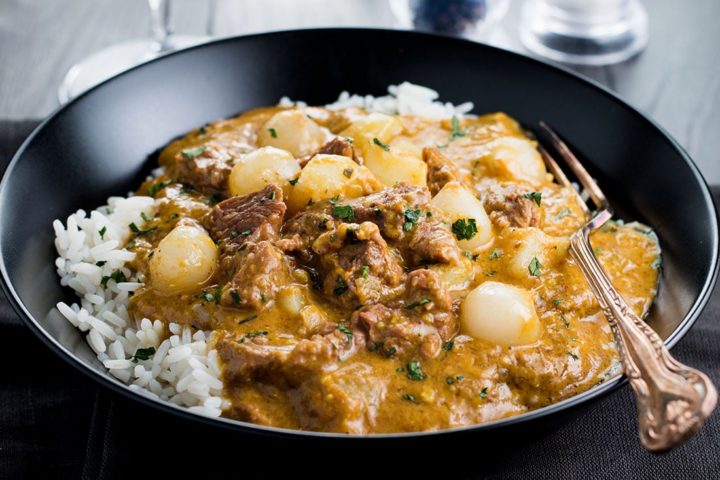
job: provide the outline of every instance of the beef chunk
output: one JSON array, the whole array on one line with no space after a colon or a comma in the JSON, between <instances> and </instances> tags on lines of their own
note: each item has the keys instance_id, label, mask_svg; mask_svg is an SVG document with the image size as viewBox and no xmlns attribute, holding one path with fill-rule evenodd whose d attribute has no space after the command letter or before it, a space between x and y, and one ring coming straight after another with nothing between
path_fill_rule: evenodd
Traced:
<instances>
[{"instance_id":1,"label":"beef chunk","mask_svg":"<svg viewBox=\"0 0 720 480\"><path fill-rule=\"evenodd\" d=\"M452 302L443 283L435 272L427 270L416 270L409 274L405 283L405 297L401 306L393 307L382 304L375 304L364 307L354 313L350 324L365 335L365 344L368 349L388 357L397 355L406 358L414 357L418 354L426 358L434 358L440 354L442 343L452 338L457 332L458 328L456 318L452 313Z\"/></svg>"},{"instance_id":2,"label":"beef chunk","mask_svg":"<svg viewBox=\"0 0 720 480\"><path fill-rule=\"evenodd\" d=\"M429 206L430 194L427 188L402 185L342 203L352 207L356 220L362 222L368 221L377 224L383 236L399 249L407 262L413 265L428 263L455 263L460 257L461 251L448 225L442 222L438 214Z\"/></svg>"},{"instance_id":3,"label":"beef chunk","mask_svg":"<svg viewBox=\"0 0 720 480\"><path fill-rule=\"evenodd\" d=\"M403 269L397 256L393 254L374 223L365 222L361 224L341 224L335 229L320 236L313 244L312 249L320 258L320 265L324 276L323 287L324 293L330 298L349 308L364 304L382 302L397 295L404 277Z\"/></svg>"},{"instance_id":4,"label":"beef chunk","mask_svg":"<svg viewBox=\"0 0 720 480\"><path fill-rule=\"evenodd\" d=\"M410 261L414 265L419 265L425 263L444 263L448 264L457 263L460 259L461 252L456 239L447 225L437 220L430 220L426 219L418 224L409 240L406 251Z\"/></svg>"},{"instance_id":5,"label":"beef chunk","mask_svg":"<svg viewBox=\"0 0 720 480\"><path fill-rule=\"evenodd\" d=\"M232 166L228 160L236 156L224 148L218 145L210 144L182 150L175 155L171 169L173 175L182 183L190 184L195 189L206 194L212 194L223 193L227 191L227 182Z\"/></svg>"},{"instance_id":6,"label":"beef chunk","mask_svg":"<svg viewBox=\"0 0 720 480\"><path fill-rule=\"evenodd\" d=\"M348 157L352 159L354 158L354 151L352 145L348 139L341 137L336 137L326 143L318 150L317 154L327 154L338 155Z\"/></svg>"},{"instance_id":7,"label":"beef chunk","mask_svg":"<svg viewBox=\"0 0 720 480\"><path fill-rule=\"evenodd\" d=\"M483 190L484 206L490 218L499 228L516 227L529 227L538 226L541 215L539 207L534 199L528 195L532 192L529 188L513 184L506 184L502 185L493 185Z\"/></svg>"},{"instance_id":8,"label":"beef chunk","mask_svg":"<svg viewBox=\"0 0 720 480\"><path fill-rule=\"evenodd\" d=\"M432 146L428 146L423 149L423 158L428 167L428 171L427 180L428 188L432 195L437 194L448 182L457 181L467 188L471 188L466 176L462 174L457 166L453 162L440 152L439 148Z\"/></svg>"},{"instance_id":9,"label":"beef chunk","mask_svg":"<svg viewBox=\"0 0 720 480\"><path fill-rule=\"evenodd\" d=\"M244 244L240 251L226 261L234 273L231 279L222 289L221 304L234 307L261 310L267 302L274 298L280 288L291 282L291 274L287 259L283 253L269 241L264 240L257 243L250 243Z\"/></svg>"},{"instance_id":10,"label":"beef chunk","mask_svg":"<svg viewBox=\"0 0 720 480\"><path fill-rule=\"evenodd\" d=\"M230 249L232 254L243 243L277 239L286 207L281 189L275 185L268 185L263 189L248 195L233 197L217 204L204 219L204 225L214 240L221 243L224 249Z\"/></svg>"},{"instance_id":11,"label":"beef chunk","mask_svg":"<svg viewBox=\"0 0 720 480\"><path fill-rule=\"evenodd\" d=\"M282 238L276 243L278 247L287 252L296 254L305 261L309 261L313 256L311 246L318 237L328 231L334 229L337 220L330 214L330 205L323 203L302 211L297 214L288 220L283 227Z\"/></svg>"},{"instance_id":12,"label":"beef chunk","mask_svg":"<svg viewBox=\"0 0 720 480\"><path fill-rule=\"evenodd\" d=\"M346 433L361 434L369 432L375 424L378 410L387 393L387 380L376 374L371 366L365 363L355 362L318 377L313 381L307 382L291 395L302 427L311 430L327 430Z\"/></svg>"}]
</instances>

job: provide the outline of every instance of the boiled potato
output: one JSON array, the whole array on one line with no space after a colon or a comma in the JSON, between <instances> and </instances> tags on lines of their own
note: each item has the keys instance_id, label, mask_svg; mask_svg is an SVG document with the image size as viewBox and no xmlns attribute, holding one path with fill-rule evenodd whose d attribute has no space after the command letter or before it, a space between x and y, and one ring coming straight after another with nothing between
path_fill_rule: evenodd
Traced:
<instances>
[{"instance_id":1,"label":"boiled potato","mask_svg":"<svg viewBox=\"0 0 720 480\"><path fill-rule=\"evenodd\" d=\"M415 156L412 151L396 149L392 147L387 151L380 147L374 144L369 144L362 148L364 161L364 165L371 170L377 179L386 186L391 187L399 183L418 186L425 186L427 181L427 164L422 160L421 156Z\"/></svg>"},{"instance_id":2,"label":"boiled potato","mask_svg":"<svg viewBox=\"0 0 720 480\"><path fill-rule=\"evenodd\" d=\"M470 285L474 277L475 270L474 265L467 257L462 256L458 262L450 264L437 264L429 265L427 268L436 272L449 291L457 291L466 290Z\"/></svg>"},{"instance_id":3,"label":"boiled potato","mask_svg":"<svg viewBox=\"0 0 720 480\"><path fill-rule=\"evenodd\" d=\"M328 138L328 133L318 125L300 110L284 110L274 115L260 130L258 134L258 145L276 147L287 151L297 158L303 157L315 152Z\"/></svg>"},{"instance_id":4,"label":"boiled potato","mask_svg":"<svg viewBox=\"0 0 720 480\"><path fill-rule=\"evenodd\" d=\"M547 170L540 154L533 144L528 140L515 137L500 137L489 144L490 162L493 168L500 176L516 180L525 181L533 185L538 185L548 182Z\"/></svg>"},{"instance_id":5,"label":"boiled potato","mask_svg":"<svg viewBox=\"0 0 720 480\"><path fill-rule=\"evenodd\" d=\"M338 196L344 199L356 198L380 190L382 186L367 168L359 165L347 157L336 155L320 154L314 156L304 167L296 184L291 187L288 200L288 205L291 212L296 212L310 204Z\"/></svg>"},{"instance_id":6,"label":"boiled potato","mask_svg":"<svg viewBox=\"0 0 720 480\"><path fill-rule=\"evenodd\" d=\"M431 201L432 205L442 211L453 226L453 231L456 236L460 247L471 252L476 252L488 246L493 236L492 226L481 202L467 189L457 182L448 182ZM471 236L461 234L464 230L460 227L469 225L472 219L478 231ZM465 229L465 233L472 233L470 229Z\"/></svg>"},{"instance_id":7,"label":"boiled potato","mask_svg":"<svg viewBox=\"0 0 720 480\"><path fill-rule=\"evenodd\" d=\"M212 277L218 264L218 255L216 245L204 229L197 224L182 224L174 228L168 235L163 238L153 252L149 262L150 283L153 288L164 293L171 293L190 292L200 287Z\"/></svg>"},{"instance_id":8,"label":"boiled potato","mask_svg":"<svg viewBox=\"0 0 720 480\"><path fill-rule=\"evenodd\" d=\"M511 346L529 344L537 341L541 333L541 326L534 305L533 298L527 290L503 283L488 281L473 289L464 299L461 306L461 322L465 331L474 337L483 339L504 346Z\"/></svg>"},{"instance_id":9,"label":"boiled potato","mask_svg":"<svg viewBox=\"0 0 720 480\"><path fill-rule=\"evenodd\" d=\"M379 113L372 113L362 118L357 120L341 133L342 136L353 138L355 145L360 148L364 147L366 143L372 143L375 138L386 144L402 132L403 128L401 123L397 118L387 115Z\"/></svg>"},{"instance_id":10,"label":"boiled potato","mask_svg":"<svg viewBox=\"0 0 720 480\"><path fill-rule=\"evenodd\" d=\"M291 186L289 182L297 177L301 169L297 160L287 151L272 147L263 147L241 157L233 167L229 176L228 185L231 195L245 195L260 190L269 184L275 184L281 187L287 196Z\"/></svg>"},{"instance_id":11,"label":"boiled potato","mask_svg":"<svg viewBox=\"0 0 720 480\"><path fill-rule=\"evenodd\" d=\"M506 243L513 247L504 249L511 259L508 265L509 271L516 277L520 279L526 279L536 276L540 276L560 259L566 256L570 241L564 237L551 237L538 228L529 227L527 228L515 228L507 229L504 235ZM537 258L537 263L532 260Z\"/></svg>"}]
</instances>

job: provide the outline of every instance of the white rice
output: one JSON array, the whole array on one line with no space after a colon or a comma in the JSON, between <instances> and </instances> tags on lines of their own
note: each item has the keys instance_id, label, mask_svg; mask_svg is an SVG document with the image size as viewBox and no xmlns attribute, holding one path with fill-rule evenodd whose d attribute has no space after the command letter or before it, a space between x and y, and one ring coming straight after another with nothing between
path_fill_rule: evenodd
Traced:
<instances>
[{"instance_id":1,"label":"white rice","mask_svg":"<svg viewBox=\"0 0 720 480\"><path fill-rule=\"evenodd\" d=\"M80 298L79 302L68 305L63 302L57 304L58 311L73 325L87 334L86 339L110 374L140 393L186 407L199 414L215 417L220 416L228 402L221 397L223 388L216 351L208 347L212 334L171 323L167 330L161 321L144 318L136 329L128 315L129 294L144 285L125 264L134 259L135 254L119 247L125 243L130 234L129 223L142 224L141 212L151 216L155 208L155 200L149 197L136 196L127 198L111 197L107 204L87 214L83 209L71 215L64 224L59 220L54 221L55 243L59 256L55 263L62 286L70 286ZM134 358L137 350L155 347L155 353L145 360ZM103 278L112 276L114 272L122 272L128 281L117 282L111 277L103 286Z\"/></svg>"},{"instance_id":2,"label":"white rice","mask_svg":"<svg viewBox=\"0 0 720 480\"><path fill-rule=\"evenodd\" d=\"M413 115L436 120L454 117L461 118L473 110L474 106L473 102L467 102L457 105L450 103L437 101L439 93L433 89L403 81L400 85L389 85L388 90L388 95L377 97L370 95L363 96L343 91L336 101L325 106L331 110L338 110L351 107L362 108L368 111L393 115L397 114L406 115ZM287 97L282 97L278 104L282 106L308 106L305 102L291 100Z\"/></svg>"}]
</instances>

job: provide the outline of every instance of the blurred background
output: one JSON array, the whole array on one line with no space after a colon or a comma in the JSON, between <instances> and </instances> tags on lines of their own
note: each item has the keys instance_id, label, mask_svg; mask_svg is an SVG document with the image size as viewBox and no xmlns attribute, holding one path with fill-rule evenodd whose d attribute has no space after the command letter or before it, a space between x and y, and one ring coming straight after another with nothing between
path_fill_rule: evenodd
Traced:
<instances>
[{"instance_id":1,"label":"blurred background","mask_svg":"<svg viewBox=\"0 0 720 480\"><path fill-rule=\"evenodd\" d=\"M59 106L58 94L69 69L93 54L128 41L147 41L142 51L153 48L164 53L162 25L171 25L179 44L212 38L294 28L349 26L440 30L556 62L563 59L568 67L603 84L662 125L689 151L711 184L720 184L720 161L716 153L720 147L720 73L720 1L627 0L399 0L172 0L169 18L162 0L0 0L0 120L40 119ZM633 38L624 38L620 55L608 56L572 38L572 32L602 32L597 23L613 27L624 21ZM153 24L148 5L156 7ZM608 12L622 12L624 17L610 17ZM623 61L623 52L634 56ZM562 108L584 108L578 104ZM148 42L153 33L156 43Z\"/></svg>"}]
</instances>

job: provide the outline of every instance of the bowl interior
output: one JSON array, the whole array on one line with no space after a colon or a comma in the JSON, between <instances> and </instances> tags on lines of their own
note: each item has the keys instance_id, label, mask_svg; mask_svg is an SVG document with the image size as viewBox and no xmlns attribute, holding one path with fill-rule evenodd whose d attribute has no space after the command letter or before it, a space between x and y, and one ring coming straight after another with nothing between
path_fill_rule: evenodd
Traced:
<instances>
[{"instance_id":1,"label":"bowl interior","mask_svg":"<svg viewBox=\"0 0 720 480\"><path fill-rule=\"evenodd\" d=\"M442 100L458 103L473 101L476 113L503 111L532 127L542 119L554 127L589 166L622 218L644 222L656 229L663 249L662 287L647 322L672 345L697 317L713 285L717 264L717 223L712 199L696 168L676 143L650 121L604 90L567 72L521 56L471 42L416 33L354 29L331 29L274 33L223 40L174 54L138 67L90 91L49 118L22 147L6 173L0 191L0 258L8 295L28 324L100 375L108 377L83 337L53 309L57 301L74 299L60 287L55 273L52 220L65 217L79 208L90 210L112 195L123 195L134 188L153 166L155 152L172 139L201 124L234 115L251 107L275 104L282 95L321 105L335 99L341 91L383 95L387 86L407 80L439 90Z\"/></svg>"}]
</instances>

